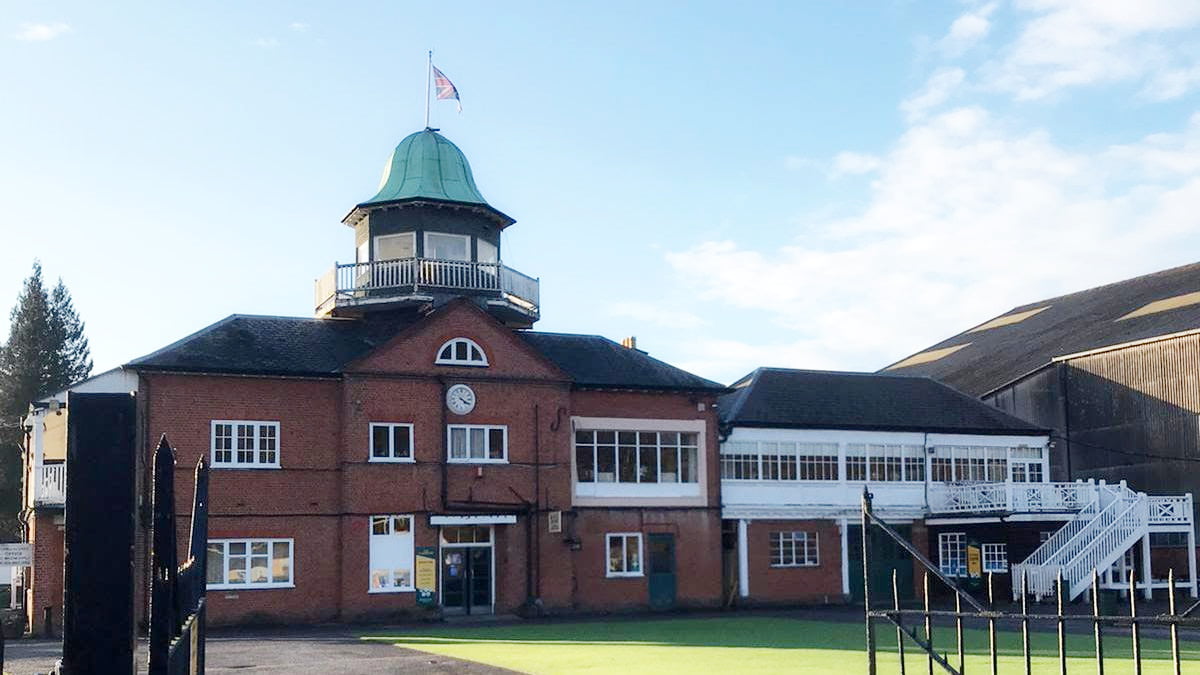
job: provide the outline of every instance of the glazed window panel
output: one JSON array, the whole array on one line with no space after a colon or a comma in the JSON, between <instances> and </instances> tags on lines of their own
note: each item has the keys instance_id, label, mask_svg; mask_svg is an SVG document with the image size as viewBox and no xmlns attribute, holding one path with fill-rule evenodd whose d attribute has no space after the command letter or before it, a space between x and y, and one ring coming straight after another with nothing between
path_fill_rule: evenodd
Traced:
<instances>
[{"instance_id":1,"label":"glazed window panel","mask_svg":"<svg viewBox=\"0 0 1200 675\"><path fill-rule=\"evenodd\" d=\"M370 423L370 461L412 461L412 443L413 425L405 423Z\"/></svg>"},{"instance_id":2,"label":"glazed window panel","mask_svg":"<svg viewBox=\"0 0 1200 675\"><path fill-rule=\"evenodd\" d=\"M908 482L924 482L926 471L925 458L926 453L924 446L903 446L902 451L904 476L904 480Z\"/></svg>"},{"instance_id":3,"label":"glazed window panel","mask_svg":"<svg viewBox=\"0 0 1200 675\"><path fill-rule=\"evenodd\" d=\"M207 541L207 569L206 580L208 588L258 588L291 587L293 583L293 551L294 543L292 539L221 539Z\"/></svg>"},{"instance_id":4,"label":"glazed window panel","mask_svg":"<svg viewBox=\"0 0 1200 675\"><path fill-rule=\"evenodd\" d=\"M696 468L697 434L673 432L642 432L611 430L578 430L575 435L576 477L578 482L629 483L680 483L697 482Z\"/></svg>"},{"instance_id":5,"label":"glazed window panel","mask_svg":"<svg viewBox=\"0 0 1200 675\"><path fill-rule=\"evenodd\" d=\"M434 364L443 365L448 365L484 367L488 365L488 361L482 347L477 343L469 338L459 337L446 342L438 349Z\"/></svg>"},{"instance_id":6,"label":"glazed window panel","mask_svg":"<svg viewBox=\"0 0 1200 675\"><path fill-rule=\"evenodd\" d=\"M868 476L867 446L862 444L848 444L845 449L846 473L846 480L851 481L866 481Z\"/></svg>"},{"instance_id":7,"label":"glazed window panel","mask_svg":"<svg viewBox=\"0 0 1200 675\"><path fill-rule=\"evenodd\" d=\"M966 558L966 533L958 532L956 533L939 533L939 567L944 575L954 577L965 577L967 573Z\"/></svg>"},{"instance_id":8,"label":"glazed window panel","mask_svg":"<svg viewBox=\"0 0 1200 675\"><path fill-rule=\"evenodd\" d=\"M797 476L796 444L788 442L765 442L760 444L761 458L761 476L763 480L796 480Z\"/></svg>"},{"instance_id":9,"label":"glazed window panel","mask_svg":"<svg viewBox=\"0 0 1200 675\"><path fill-rule=\"evenodd\" d=\"M369 563L369 593L405 592L413 590L414 548L413 515L390 515L370 516Z\"/></svg>"},{"instance_id":10,"label":"glazed window panel","mask_svg":"<svg viewBox=\"0 0 1200 675\"><path fill-rule=\"evenodd\" d=\"M456 463L499 463L507 461L507 427L499 425L447 425L449 451L448 461Z\"/></svg>"},{"instance_id":11,"label":"glazed window panel","mask_svg":"<svg viewBox=\"0 0 1200 675\"><path fill-rule=\"evenodd\" d=\"M770 532L770 566L775 567L812 567L819 566L818 536L815 532L796 531Z\"/></svg>"},{"instance_id":12,"label":"glazed window panel","mask_svg":"<svg viewBox=\"0 0 1200 675\"><path fill-rule=\"evenodd\" d=\"M642 535L638 533L617 533L606 535L607 564L606 575L610 577L623 577L642 576Z\"/></svg>"},{"instance_id":13,"label":"glazed window panel","mask_svg":"<svg viewBox=\"0 0 1200 675\"><path fill-rule=\"evenodd\" d=\"M835 481L839 479L838 456L838 448L836 444L828 443L803 443L798 445L798 465L797 476L799 480Z\"/></svg>"},{"instance_id":14,"label":"glazed window panel","mask_svg":"<svg viewBox=\"0 0 1200 675\"><path fill-rule=\"evenodd\" d=\"M470 261L470 238L464 235L433 232L426 232L424 242L425 248L423 257L440 260L461 261Z\"/></svg>"},{"instance_id":15,"label":"glazed window panel","mask_svg":"<svg viewBox=\"0 0 1200 675\"><path fill-rule=\"evenodd\" d=\"M981 549L982 557L982 572L1004 573L1009 572L1006 543L989 543L982 545Z\"/></svg>"},{"instance_id":16,"label":"glazed window panel","mask_svg":"<svg viewBox=\"0 0 1200 675\"><path fill-rule=\"evenodd\" d=\"M214 468L276 468L280 467L279 444L279 422L271 422L228 420L213 420L211 424L211 451L210 460Z\"/></svg>"}]
</instances>

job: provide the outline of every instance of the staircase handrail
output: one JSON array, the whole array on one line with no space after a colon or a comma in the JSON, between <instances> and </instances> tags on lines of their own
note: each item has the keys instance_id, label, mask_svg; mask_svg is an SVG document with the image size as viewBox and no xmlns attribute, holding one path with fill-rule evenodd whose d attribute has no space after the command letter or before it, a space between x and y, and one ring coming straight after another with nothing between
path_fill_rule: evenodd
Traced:
<instances>
[{"instance_id":1,"label":"staircase handrail","mask_svg":"<svg viewBox=\"0 0 1200 675\"><path fill-rule=\"evenodd\" d=\"M1037 565L1046 564L1054 552L1062 548L1100 512L1098 499L1093 499L1075 514L1073 518L1055 532L1023 561L1022 565Z\"/></svg>"},{"instance_id":2,"label":"staircase handrail","mask_svg":"<svg viewBox=\"0 0 1200 675\"><path fill-rule=\"evenodd\" d=\"M1095 570L1110 566L1139 538L1144 535L1147 528L1148 511L1146 495L1134 493L1136 498L1129 502L1122 500L1122 504L1127 504L1120 514L1071 558L1062 565L1064 579L1070 586L1070 598L1073 599L1091 584L1090 573ZM1096 555L1106 543L1108 552ZM1118 539L1114 537L1123 531L1128 532Z\"/></svg>"}]
</instances>

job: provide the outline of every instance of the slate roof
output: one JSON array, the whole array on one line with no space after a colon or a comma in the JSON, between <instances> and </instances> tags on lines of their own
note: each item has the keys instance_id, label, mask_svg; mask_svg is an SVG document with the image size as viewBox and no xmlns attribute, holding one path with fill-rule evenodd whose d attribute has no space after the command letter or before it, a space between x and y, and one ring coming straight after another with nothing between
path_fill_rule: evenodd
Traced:
<instances>
[{"instance_id":1,"label":"slate roof","mask_svg":"<svg viewBox=\"0 0 1200 675\"><path fill-rule=\"evenodd\" d=\"M1200 302L1122 320L1118 319L1153 302L1200 291L1200 262L1016 307L1000 317L1045 307L1042 311L1016 323L973 332L969 330L937 343L919 353L962 345L966 346L938 360L897 368L904 358L880 372L930 376L972 395L981 396L1049 364L1057 357L1200 328Z\"/></svg>"},{"instance_id":2,"label":"slate roof","mask_svg":"<svg viewBox=\"0 0 1200 675\"><path fill-rule=\"evenodd\" d=\"M652 357L641 351L624 347L602 336L522 331L516 334L571 376L577 386L610 388L663 389L698 391L726 391L725 386L692 374Z\"/></svg>"},{"instance_id":3,"label":"slate roof","mask_svg":"<svg viewBox=\"0 0 1200 675\"><path fill-rule=\"evenodd\" d=\"M735 391L722 397L718 405L722 424L730 426L903 431L1000 435L1046 435L1047 431L1003 412L979 400L927 377L868 373L759 368L732 385Z\"/></svg>"},{"instance_id":4,"label":"slate roof","mask_svg":"<svg viewBox=\"0 0 1200 675\"><path fill-rule=\"evenodd\" d=\"M167 371L235 374L314 376L337 376L348 363L366 354L420 318L356 320L239 315L232 315L164 348L128 363L128 368ZM725 391L724 386L697 376L600 336L516 331L517 335L570 376L576 386L611 388L702 391Z\"/></svg>"}]
</instances>

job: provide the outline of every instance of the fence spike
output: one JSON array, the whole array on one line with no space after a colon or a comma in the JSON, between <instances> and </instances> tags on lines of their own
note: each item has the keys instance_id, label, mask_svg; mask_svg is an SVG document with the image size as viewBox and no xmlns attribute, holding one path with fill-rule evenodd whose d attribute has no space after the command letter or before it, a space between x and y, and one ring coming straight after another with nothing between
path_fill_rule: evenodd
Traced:
<instances>
[{"instance_id":1,"label":"fence spike","mask_svg":"<svg viewBox=\"0 0 1200 675\"><path fill-rule=\"evenodd\" d=\"M1181 675L1181 663L1179 646L1178 625L1173 622L1170 625L1171 646L1173 667L1175 675ZM1169 613L1172 617L1176 616L1176 607L1174 569L1170 568L1168 576L1168 585Z\"/></svg>"},{"instance_id":2,"label":"fence spike","mask_svg":"<svg viewBox=\"0 0 1200 675\"><path fill-rule=\"evenodd\" d=\"M996 632L994 590L994 585L993 581L994 573L989 572L987 578L987 593L990 613L988 617L989 651L991 670L992 675L998 675L998 664Z\"/></svg>"},{"instance_id":3,"label":"fence spike","mask_svg":"<svg viewBox=\"0 0 1200 675\"><path fill-rule=\"evenodd\" d=\"M898 589L898 574L896 568L892 569L892 579L893 601L894 608L897 612L896 619L896 629L898 652L900 667L900 674L904 675L906 670L904 639L902 621L902 616L898 613L900 609L900 601Z\"/></svg>"},{"instance_id":4,"label":"fence spike","mask_svg":"<svg viewBox=\"0 0 1200 675\"><path fill-rule=\"evenodd\" d=\"M1029 628L1028 607L1027 603L1028 597L1028 571L1023 569L1021 577L1021 587L1022 638L1023 656L1026 675L1032 675L1031 661Z\"/></svg>"},{"instance_id":5,"label":"fence spike","mask_svg":"<svg viewBox=\"0 0 1200 675\"><path fill-rule=\"evenodd\" d=\"M1128 574L1131 626L1132 652L1134 664L1134 671L1135 675L1141 675L1142 671L1141 659L1140 628L1137 620L1135 572L1131 569Z\"/></svg>"},{"instance_id":6,"label":"fence spike","mask_svg":"<svg viewBox=\"0 0 1200 675\"><path fill-rule=\"evenodd\" d=\"M1059 656L1060 675L1067 675L1066 639L1064 614L1063 581L1061 568L1057 569L1056 582L1057 606L1057 625Z\"/></svg>"},{"instance_id":7,"label":"fence spike","mask_svg":"<svg viewBox=\"0 0 1200 675\"><path fill-rule=\"evenodd\" d=\"M955 619L956 627L956 642L958 661L958 665L960 673L965 672L965 656L962 611L961 593L956 591L955 596L955 607L956 615Z\"/></svg>"},{"instance_id":8,"label":"fence spike","mask_svg":"<svg viewBox=\"0 0 1200 675\"><path fill-rule=\"evenodd\" d=\"M1092 574L1092 585L1091 594L1093 609L1093 618L1095 647L1097 670L1097 675L1104 675L1102 631L1100 617L1099 584L1099 573L1098 569L1093 569Z\"/></svg>"},{"instance_id":9,"label":"fence spike","mask_svg":"<svg viewBox=\"0 0 1200 675\"><path fill-rule=\"evenodd\" d=\"M929 574L927 570L923 576L924 618L926 636L928 660L928 671L929 675L933 675L934 671L934 642L932 620L932 616L930 610Z\"/></svg>"}]
</instances>

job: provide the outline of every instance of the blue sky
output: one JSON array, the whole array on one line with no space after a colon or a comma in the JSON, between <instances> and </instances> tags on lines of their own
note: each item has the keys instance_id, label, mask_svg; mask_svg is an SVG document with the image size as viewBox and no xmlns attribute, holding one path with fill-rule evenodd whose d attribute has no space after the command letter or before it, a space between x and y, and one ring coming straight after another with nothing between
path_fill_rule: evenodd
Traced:
<instances>
[{"instance_id":1,"label":"blue sky","mask_svg":"<svg viewBox=\"0 0 1200 675\"><path fill-rule=\"evenodd\" d=\"M234 312L310 316L313 280L336 262L353 260L352 233L338 222L351 206L372 194L391 147L422 124L425 50L461 90L464 112L435 103L434 124L467 153L484 196L519 222L505 233L504 262L542 280L543 330L634 336L651 354L727 383L757 365L873 370L1018 304L1200 259L1195 203L1200 203L1200 7L1193 1L1027 0L1012 2L503 3L207 3L196 5L7 2L0 20L0 211L0 305L11 306L34 258L66 282L86 323L98 370L126 362Z\"/></svg>"}]
</instances>

